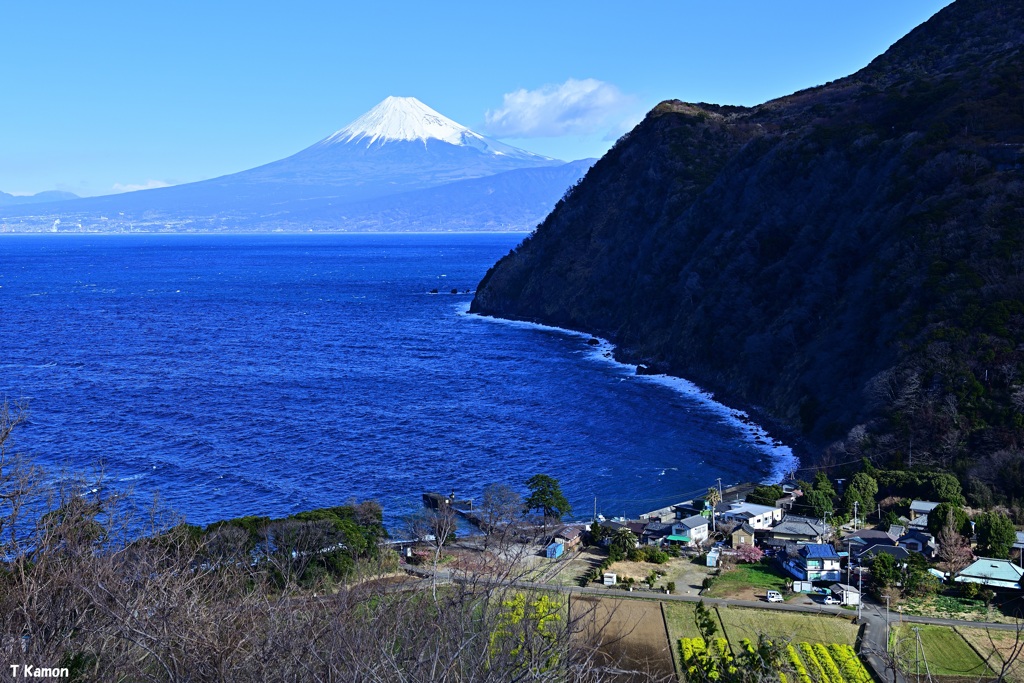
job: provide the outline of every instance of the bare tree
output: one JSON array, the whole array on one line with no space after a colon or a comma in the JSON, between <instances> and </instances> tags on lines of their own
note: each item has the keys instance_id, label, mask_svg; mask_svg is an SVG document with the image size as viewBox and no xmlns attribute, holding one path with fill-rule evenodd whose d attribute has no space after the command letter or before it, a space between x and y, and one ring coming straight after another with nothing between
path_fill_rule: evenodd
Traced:
<instances>
[{"instance_id":1,"label":"bare tree","mask_svg":"<svg viewBox=\"0 0 1024 683\"><path fill-rule=\"evenodd\" d=\"M433 510L423 509L407 518L407 524L410 532L417 541L428 544L431 549L432 560L431 583L431 590L436 604L437 593L438 569L445 545L454 539L457 525L457 516L453 507L449 505L442 505Z\"/></svg>"},{"instance_id":2,"label":"bare tree","mask_svg":"<svg viewBox=\"0 0 1024 683\"><path fill-rule=\"evenodd\" d=\"M953 510L949 509L946 519L936 539L938 547L937 555L946 565L951 579L970 564L974 557L968 540L960 533Z\"/></svg>"},{"instance_id":3,"label":"bare tree","mask_svg":"<svg viewBox=\"0 0 1024 683\"><path fill-rule=\"evenodd\" d=\"M503 537L514 531L517 524L522 520L523 503L521 495L510 487L503 484L490 484L484 488L480 512L485 534L485 550L492 536L499 536Z\"/></svg>"}]
</instances>

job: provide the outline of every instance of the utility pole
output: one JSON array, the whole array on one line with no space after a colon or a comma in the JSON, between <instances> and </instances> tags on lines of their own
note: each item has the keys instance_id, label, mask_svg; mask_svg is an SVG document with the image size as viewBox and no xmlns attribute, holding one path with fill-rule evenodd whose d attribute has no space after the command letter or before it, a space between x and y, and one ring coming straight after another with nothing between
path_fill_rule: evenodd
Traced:
<instances>
[{"instance_id":1,"label":"utility pole","mask_svg":"<svg viewBox=\"0 0 1024 683\"><path fill-rule=\"evenodd\" d=\"M916 650L916 672L918 683L920 683L920 664L922 660L925 665L926 678L929 683L933 683L930 670L924 650L920 635L920 627L914 627L911 629L915 632L916 642L915 646Z\"/></svg>"},{"instance_id":2,"label":"utility pole","mask_svg":"<svg viewBox=\"0 0 1024 683\"><path fill-rule=\"evenodd\" d=\"M886 602L886 652L888 652L889 646L890 627L889 618L889 611L890 597L887 593L884 597Z\"/></svg>"},{"instance_id":3,"label":"utility pole","mask_svg":"<svg viewBox=\"0 0 1024 683\"><path fill-rule=\"evenodd\" d=\"M863 578L862 567L860 567L858 573L859 580L858 583L858 591L860 594L858 601L858 610L857 623L861 625L862 621L861 619L862 613L863 598L862 595L862 586Z\"/></svg>"},{"instance_id":4,"label":"utility pole","mask_svg":"<svg viewBox=\"0 0 1024 683\"><path fill-rule=\"evenodd\" d=\"M853 531L857 531L857 525L858 501L854 501L854 508L853 527Z\"/></svg>"},{"instance_id":5,"label":"utility pole","mask_svg":"<svg viewBox=\"0 0 1024 683\"><path fill-rule=\"evenodd\" d=\"M852 555L851 549L852 541L848 540L848 545L847 568L847 585L850 585L851 580L850 575L853 560Z\"/></svg>"}]
</instances>

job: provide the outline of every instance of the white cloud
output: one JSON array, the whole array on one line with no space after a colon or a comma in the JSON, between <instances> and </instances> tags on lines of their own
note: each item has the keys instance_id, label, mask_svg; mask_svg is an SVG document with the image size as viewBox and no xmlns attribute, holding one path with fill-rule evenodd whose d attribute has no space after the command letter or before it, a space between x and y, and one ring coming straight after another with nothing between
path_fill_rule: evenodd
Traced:
<instances>
[{"instance_id":1,"label":"white cloud","mask_svg":"<svg viewBox=\"0 0 1024 683\"><path fill-rule=\"evenodd\" d=\"M500 137L555 137L572 134L589 134L603 131L618 124L624 111L632 104L632 98L624 94L614 85L594 79L569 79L561 84L547 84L535 90L521 89L504 95L502 108L487 111L485 117L487 133Z\"/></svg>"},{"instance_id":2,"label":"white cloud","mask_svg":"<svg viewBox=\"0 0 1024 683\"><path fill-rule=\"evenodd\" d=\"M164 181L151 179L142 184L129 184L115 183L111 188L117 193L130 192L134 191L167 187L168 187L172 184Z\"/></svg>"}]
</instances>

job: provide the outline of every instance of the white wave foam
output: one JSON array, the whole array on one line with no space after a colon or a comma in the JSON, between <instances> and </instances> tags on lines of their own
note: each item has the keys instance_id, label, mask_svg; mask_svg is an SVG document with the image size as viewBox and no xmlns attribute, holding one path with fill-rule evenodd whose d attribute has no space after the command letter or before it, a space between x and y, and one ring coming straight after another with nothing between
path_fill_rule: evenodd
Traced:
<instances>
[{"instance_id":1,"label":"white wave foam","mask_svg":"<svg viewBox=\"0 0 1024 683\"><path fill-rule=\"evenodd\" d=\"M799 459L792 453L792 448L773 438L764 427L753 422L745 411L729 407L715 400L713 393L706 391L687 379L662 374L656 375L641 375L631 374L629 378L663 385L682 395L689 397L720 417L744 436L746 440L770 459L772 473L761 483L776 483L782 481L788 473L799 467ZM516 327L554 332L585 339L597 339L598 343L589 347L589 354L592 359L635 373L635 366L617 361L614 357L615 345L607 340L590 334L538 323L505 319L469 313L469 301L459 306L459 314L476 319Z\"/></svg>"}]
</instances>

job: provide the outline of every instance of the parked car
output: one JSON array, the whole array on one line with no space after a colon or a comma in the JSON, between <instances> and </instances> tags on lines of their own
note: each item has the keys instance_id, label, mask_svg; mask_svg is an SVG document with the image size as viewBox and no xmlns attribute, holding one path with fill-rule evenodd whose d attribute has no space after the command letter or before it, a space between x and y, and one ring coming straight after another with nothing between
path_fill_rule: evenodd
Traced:
<instances>
[{"instance_id":1,"label":"parked car","mask_svg":"<svg viewBox=\"0 0 1024 683\"><path fill-rule=\"evenodd\" d=\"M770 602L783 602L782 594L777 591L769 590L766 595L767 601Z\"/></svg>"},{"instance_id":2,"label":"parked car","mask_svg":"<svg viewBox=\"0 0 1024 683\"><path fill-rule=\"evenodd\" d=\"M841 605L843 601L831 595L827 595L823 601L825 605Z\"/></svg>"}]
</instances>

